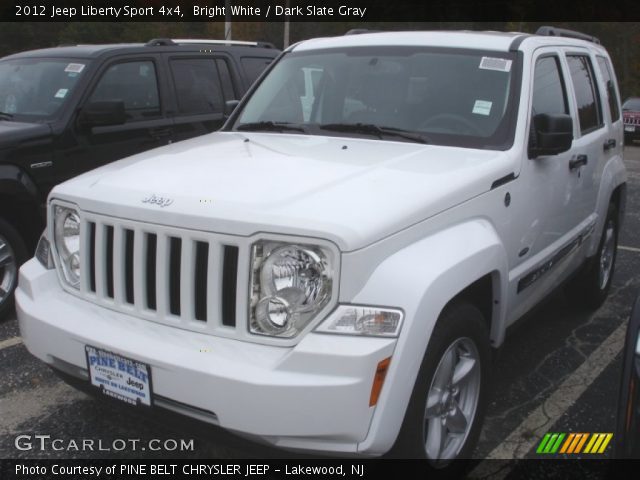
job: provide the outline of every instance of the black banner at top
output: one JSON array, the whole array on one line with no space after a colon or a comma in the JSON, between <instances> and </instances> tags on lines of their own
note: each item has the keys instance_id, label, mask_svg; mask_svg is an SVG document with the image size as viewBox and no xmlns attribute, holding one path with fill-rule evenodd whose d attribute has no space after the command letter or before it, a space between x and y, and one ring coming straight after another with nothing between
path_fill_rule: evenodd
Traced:
<instances>
[{"instance_id":1,"label":"black banner at top","mask_svg":"<svg viewBox=\"0 0 640 480\"><path fill-rule=\"evenodd\" d=\"M543 0L533 2L529 0L489 0L485 1L457 0L279 0L122 0L115 1L77 0L15 0L3 3L0 9L0 20L5 22L26 21L59 22L171 22L214 22L233 21L256 22L416 22L469 21L633 21L640 18L640 2L632 0L622 0L606 2L599 0Z\"/></svg>"}]
</instances>

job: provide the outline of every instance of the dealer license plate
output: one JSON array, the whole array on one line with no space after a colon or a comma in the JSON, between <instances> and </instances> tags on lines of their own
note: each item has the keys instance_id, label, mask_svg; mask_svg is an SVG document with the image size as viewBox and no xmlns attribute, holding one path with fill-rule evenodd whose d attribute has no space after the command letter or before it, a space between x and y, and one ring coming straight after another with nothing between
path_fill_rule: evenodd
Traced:
<instances>
[{"instance_id":1,"label":"dealer license plate","mask_svg":"<svg viewBox=\"0 0 640 480\"><path fill-rule=\"evenodd\" d=\"M634 132L635 130L635 126L633 125L625 125L624 130L624 131L629 132Z\"/></svg>"},{"instance_id":2,"label":"dealer license plate","mask_svg":"<svg viewBox=\"0 0 640 480\"><path fill-rule=\"evenodd\" d=\"M111 352L87 345L85 349L91 384L99 388L104 394L133 405L139 405L152 406L151 371L149 365Z\"/></svg>"}]
</instances>

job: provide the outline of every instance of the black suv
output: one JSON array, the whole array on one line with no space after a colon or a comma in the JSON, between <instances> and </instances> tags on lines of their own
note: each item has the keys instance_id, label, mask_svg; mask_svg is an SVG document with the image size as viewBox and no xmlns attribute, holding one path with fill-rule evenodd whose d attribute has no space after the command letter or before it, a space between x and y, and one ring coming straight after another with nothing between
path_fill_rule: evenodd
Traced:
<instances>
[{"instance_id":1,"label":"black suv","mask_svg":"<svg viewBox=\"0 0 640 480\"><path fill-rule=\"evenodd\" d=\"M279 52L270 43L156 39L144 44L76 45L24 52L0 59L0 319L9 310L17 280L17 269L33 250L44 225L43 205L50 190L55 184L109 162L143 151L217 130L222 125L226 114Z\"/></svg>"}]
</instances>

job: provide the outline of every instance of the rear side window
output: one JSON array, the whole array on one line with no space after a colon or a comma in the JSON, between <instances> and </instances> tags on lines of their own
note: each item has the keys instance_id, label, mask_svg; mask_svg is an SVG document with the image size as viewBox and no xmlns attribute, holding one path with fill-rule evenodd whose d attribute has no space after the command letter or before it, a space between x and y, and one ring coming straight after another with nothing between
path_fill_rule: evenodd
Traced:
<instances>
[{"instance_id":1,"label":"rear side window","mask_svg":"<svg viewBox=\"0 0 640 480\"><path fill-rule=\"evenodd\" d=\"M558 58L554 56L546 56L538 59L535 66L535 70L533 98L533 115L542 114L569 114L565 88L559 64Z\"/></svg>"},{"instance_id":2,"label":"rear side window","mask_svg":"<svg viewBox=\"0 0 640 480\"><path fill-rule=\"evenodd\" d=\"M247 79L249 85L253 84L260 75L272 61L272 58L258 57L242 57L241 60L242 66L245 72Z\"/></svg>"},{"instance_id":3,"label":"rear side window","mask_svg":"<svg viewBox=\"0 0 640 480\"><path fill-rule=\"evenodd\" d=\"M138 120L160 116L160 105L156 70L153 61L133 61L114 64L107 69L98 82L88 102L109 101L123 101L127 117L132 120Z\"/></svg>"},{"instance_id":4,"label":"rear side window","mask_svg":"<svg viewBox=\"0 0 640 480\"><path fill-rule=\"evenodd\" d=\"M222 88L215 60L210 58L201 59L172 59L170 64L175 86L179 113L188 115L214 113L223 113L223 99Z\"/></svg>"},{"instance_id":5,"label":"rear side window","mask_svg":"<svg viewBox=\"0 0 640 480\"><path fill-rule=\"evenodd\" d=\"M620 118L619 102L611 67L609 61L604 57L598 55L597 59L601 74L605 82L607 93L608 104L612 122L619 120Z\"/></svg>"},{"instance_id":6,"label":"rear side window","mask_svg":"<svg viewBox=\"0 0 640 480\"><path fill-rule=\"evenodd\" d=\"M569 55L567 58L574 87L581 133L585 134L598 128L603 125L598 93L594 79L594 74L590 59L585 55Z\"/></svg>"}]
</instances>

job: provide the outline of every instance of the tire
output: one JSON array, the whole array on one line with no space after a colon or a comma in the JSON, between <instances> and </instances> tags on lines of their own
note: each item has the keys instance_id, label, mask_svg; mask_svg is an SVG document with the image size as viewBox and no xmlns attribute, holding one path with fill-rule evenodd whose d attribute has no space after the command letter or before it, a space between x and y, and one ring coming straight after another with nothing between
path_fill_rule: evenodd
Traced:
<instances>
[{"instance_id":1,"label":"tire","mask_svg":"<svg viewBox=\"0 0 640 480\"><path fill-rule=\"evenodd\" d=\"M22 238L15 228L0 217L0 320L6 318L9 313L13 311L14 301L14 292L17 285L18 277L18 270L20 266L27 258L27 251L26 246Z\"/></svg>"},{"instance_id":2,"label":"tire","mask_svg":"<svg viewBox=\"0 0 640 480\"><path fill-rule=\"evenodd\" d=\"M447 307L438 320L421 365L399 436L392 451L391 456L427 459L431 466L442 471L465 468L465 462L451 462L455 460L470 458L478 438L483 420L488 386L491 355L488 332L482 313L474 306L464 301ZM462 375L456 381L455 375Z\"/></svg>"},{"instance_id":3,"label":"tire","mask_svg":"<svg viewBox=\"0 0 640 480\"><path fill-rule=\"evenodd\" d=\"M617 253L618 232L619 226L618 213L616 204L610 203L608 210L596 255L589 259L579 274L568 285L566 291L571 300L577 307L591 311L596 310L604 303L609 293L615 269L615 264Z\"/></svg>"}]
</instances>

